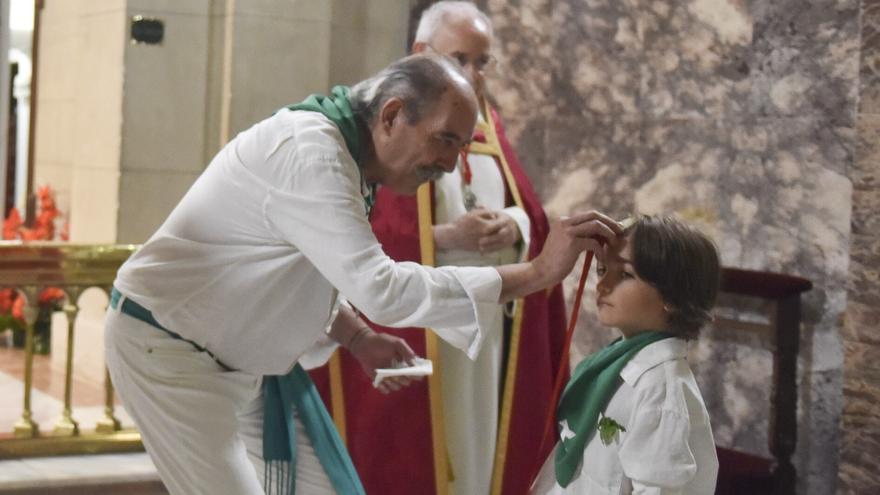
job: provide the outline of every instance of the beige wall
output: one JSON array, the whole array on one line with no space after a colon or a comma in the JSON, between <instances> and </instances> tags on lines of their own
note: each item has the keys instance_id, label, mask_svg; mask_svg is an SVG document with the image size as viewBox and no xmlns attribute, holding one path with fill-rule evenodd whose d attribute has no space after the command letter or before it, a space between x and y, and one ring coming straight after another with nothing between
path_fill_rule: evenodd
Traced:
<instances>
[{"instance_id":1,"label":"beige wall","mask_svg":"<svg viewBox=\"0 0 880 495\"><path fill-rule=\"evenodd\" d=\"M351 0L206 0L186 2L129 0L128 15L140 14L165 20L166 40L161 46L127 45L123 136L118 233L119 242L142 242L154 231L223 143L286 104L295 102L314 92L325 92L334 84L356 82L404 53L406 0L384 0L370 3Z\"/></svg>"},{"instance_id":2,"label":"beige wall","mask_svg":"<svg viewBox=\"0 0 880 495\"><path fill-rule=\"evenodd\" d=\"M71 239L78 242L111 242L115 241L120 153L125 5L124 0L50 0L45 2L41 20L40 52L38 64L38 82L35 147L35 186L48 184L56 189L60 209L70 217Z\"/></svg>"},{"instance_id":3,"label":"beige wall","mask_svg":"<svg viewBox=\"0 0 880 495\"><path fill-rule=\"evenodd\" d=\"M334 83L352 84L404 54L409 0L185 0L46 0L42 15L35 165L37 184L50 184L57 189L61 211L71 213L71 240L77 242L143 242L156 229L221 146L239 132L283 106L315 92L326 92ZM131 44L129 28L132 15L161 19L165 26L164 41L158 45Z\"/></svg>"}]
</instances>

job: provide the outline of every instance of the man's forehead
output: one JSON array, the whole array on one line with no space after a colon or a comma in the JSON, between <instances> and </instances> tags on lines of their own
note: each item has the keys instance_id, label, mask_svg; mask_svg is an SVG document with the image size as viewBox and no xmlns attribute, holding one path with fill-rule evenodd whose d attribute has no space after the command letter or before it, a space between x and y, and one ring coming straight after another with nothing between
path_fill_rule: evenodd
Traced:
<instances>
[{"instance_id":1,"label":"man's forehead","mask_svg":"<svg viewBox=\"0 0 880 495\"><path fill-rule=\"evenodd\" d=\"M462 119L467 119L466 124L475 124L477 108L476 105L476 98L472 88L468 82L455 72L454 76L462 80L452 80L438 102L438 111L445 113L445 120L453 122ZM473 117L473 122L468 121Z\"/></svg>"}]
</instances>

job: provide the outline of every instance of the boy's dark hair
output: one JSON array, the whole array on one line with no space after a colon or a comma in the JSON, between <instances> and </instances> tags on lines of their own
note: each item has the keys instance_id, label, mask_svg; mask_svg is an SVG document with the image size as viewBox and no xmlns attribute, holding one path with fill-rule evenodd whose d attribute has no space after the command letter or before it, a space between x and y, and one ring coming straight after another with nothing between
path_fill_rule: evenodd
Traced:
<instances>
[{"instance_id":1,"label":"boy's dark hair","mask_svg":"<svg viewBox=\"0 0 880 495\"><path fill-rule=\"evenodd\" d=\"M721 270L718 251L712 240L695 228L673 217L639 215L635 223L629 230L634 269L639 277L657 289L668 311L668 330L684 338L696 338L701 327L712 319L711 311L715 303L720 284Z\"/></svg>"}]
</instances>

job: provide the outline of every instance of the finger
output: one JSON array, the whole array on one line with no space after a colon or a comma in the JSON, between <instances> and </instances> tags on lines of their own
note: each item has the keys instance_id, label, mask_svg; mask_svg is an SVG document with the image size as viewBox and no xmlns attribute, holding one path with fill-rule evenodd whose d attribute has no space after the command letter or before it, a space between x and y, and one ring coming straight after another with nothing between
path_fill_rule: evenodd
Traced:
<instances>
[{"instance_id":1,"label":"finger","mask_svg":"<svg viewBox=\"0 0 880 495\"><path fill-rule=\"evenodd\" d=\"M479 206L467 212L466 215L475 217L480 218L488 218L491 212Z\"/></svg>"},{"instance_id":2,"label":"finger","mask_svg":"<svg viewBox=\"0 0 880 495\"><path fill-rule=\"evenodd\" d=\"M396 391L400 389L401 388L398 382L391 378L389 378L383 381L389 391Z\"/></svg>"},{"instance_id":3,"label":"finger","mask_svg":"<svg viewBox=\"0 0 880 495\"><path fill-rule=\"evenodd\" d=\"M398 360L407 363L408 365L412 365L413 361L416 357L415 353L409 345L403 339L399 339L396 344L395 354L396 354Z\"/></svg>"},{"instance_id":4,"label":"finger","mask_svg":"<svg viewBox=\"0 0 880 495\"><path fill-rule=\"evenodd\" d=\"M483 252L491 252L499 250L513 243L510 239L509 235L505 230L494 235L481 238L480 243L480 250Z\"/></svg>"},{"instance_id":5,"label":"finger","mask_svg":"<svg viewBox=\"0 0 880 495\"><path fill-rule=\"evenodd\" d=\"M617 239L618 233L608 225L604 223L596 221L589 222L567 227L566 231L570 236L584 238L600 238L605 240L605 242L612 242Z\"/></svg>"},{"instance_id":6,"label":"finger","mask_svg":"<svg viewBox=\"0 0 880 495\"><path fill-rule=\"evenodd\" d=\"M495 221L488 222L481 232L483 236L490 236L496 234L500 231L506 226L506 222L502 220L493 220Z\"/></svg>"},{"instance_id":7,"label":"finger","mask_svg":"<svg viewBox=\"0 0 880 495\"><path fill-rule=\"evenodd\" d=\"M595 221L605 225L616 234L620 234L624 231L623 227L620 223L604 214L594 210L578 213L564 218L560 221L565 225L572 226Z\"/></svg>"},{"instance_id":8,"label":"finger","mask_svg":"<svg viewBox=\"0 0 880 495\"><path fill-rule=\"evenodd\" d=\"M394 377L393 383L396 388L394 390L400 390L408 386L412 381L411 377L403 376L398 377Z\"/></svg>"},{"instance_id":9,"label":"finger","mask_svg":"<svg viewBox=\"0 0 880 495\"><path fill-rule=\"evenodd\" d=\"M488 220L490 221L495 219L495 214L488 210L482 209L480 210L475 210L473 211L478 212L478 217L484 220Z\"/></svg>"},{"instance_id":10,"label":"finger","mask_svg":"<svg viewBox=\"0 0 880 495\"><path fill-rule=\"evenodd\" d=\"M410 385L413 381L411 377L401 376L402 377L397 377L396 382L399 388L400 389L404 388Z\"/></svg>"}]
</instances>

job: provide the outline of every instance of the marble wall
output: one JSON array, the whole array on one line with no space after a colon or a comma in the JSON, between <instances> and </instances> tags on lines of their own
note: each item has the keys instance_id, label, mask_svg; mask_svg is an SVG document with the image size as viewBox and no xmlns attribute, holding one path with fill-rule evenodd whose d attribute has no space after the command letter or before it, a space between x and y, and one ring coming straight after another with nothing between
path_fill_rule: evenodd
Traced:
<instances>
[{"instance_id":1,"label":"marble wall","mask_svg":"<svg viewBox=\"0 0 880 495\"><path fill-rule=\"evenodd\" d=\"M551 213L589 207L622 216L631 211L676 212L699 224L716 238L725 265L795 274L812 280L815 288L805 296L799 375L799 435L796 456L800 494L834 493L838 476L844 352L841 334L850 270L850 247L852 211L856 200L856 216L873 217L878 200L861 193L855 165L857 136L864 125L880 123L859 115L860 7L859 0L768 1L748 0L484 0L476 2L491 15L496 28L498 68L488 81L522 159ZM719 444L765 453L771 356L760 339L736 338L713 329L706 332L697 354L702 358L698 368ZM575 360L611 337L591 320L592 304L585 303L575 353ZM877 256L877 238L865 239L862 251ZM743 317L760 319L762 307L744 308ZM876 270L870 286L876 294ZM863 304L877 306L876 298Z\"/></svg>"},{"instance_id":2,"label":"marble wall","mask_svg":"<svg viewBox=\"0 0 880 495\"><path fill-rule=\"evenodd\" d=\"M848 297L843 334L845 362L843 386L844 402L841 426L841 441L839 494L875 493L880 485L880 472L877 468L877 460L880 455L880 416L876 405L880 402L880 333L880 269L880 181L880 0L862 0L862 24L860 83L860 98L856 126L858 140L851 177L853 184L853 206Z\"/></svg>"}]
</instances>

